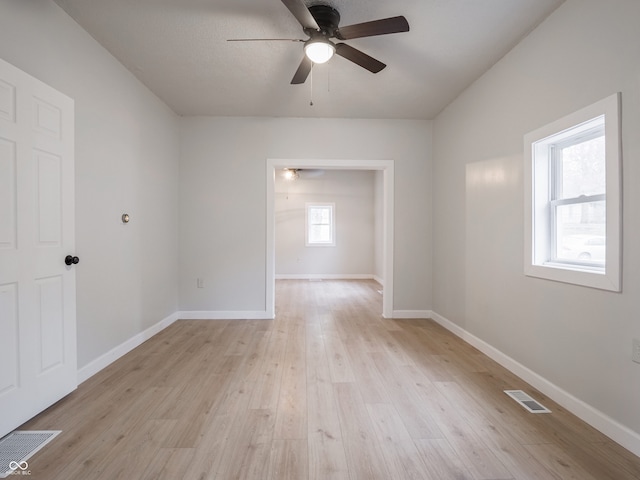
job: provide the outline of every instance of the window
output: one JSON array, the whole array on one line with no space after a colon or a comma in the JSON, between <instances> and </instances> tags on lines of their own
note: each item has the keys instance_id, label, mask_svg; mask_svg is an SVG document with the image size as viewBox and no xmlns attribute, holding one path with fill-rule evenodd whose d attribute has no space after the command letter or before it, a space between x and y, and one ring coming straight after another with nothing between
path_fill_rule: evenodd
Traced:
<instances>
[{"instance_id":1,"label":"window","mask_svg":"<svg viewBox=\"0 0 640 480\"><path fill-rule=\"evenodd\" d=\"M306 246L335 246L335 204L331 203L314 204L306 203Z\"/></svg>"},{"instance_id":2,"label":"window","mask_svg":"<svg viewBox=\"0 0 640 480\"><path fill-rule=\"evenodd\" d=\"M525 142L525 274L532 276L620 292L620 162L619 95L614 95L526 135Z\"/></svg>"}]
</instances>

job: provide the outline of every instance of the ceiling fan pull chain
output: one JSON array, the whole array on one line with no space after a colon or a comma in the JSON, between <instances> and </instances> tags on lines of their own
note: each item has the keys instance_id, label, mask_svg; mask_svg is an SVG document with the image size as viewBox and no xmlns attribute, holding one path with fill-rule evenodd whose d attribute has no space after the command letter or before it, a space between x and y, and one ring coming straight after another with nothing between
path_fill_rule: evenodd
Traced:
<instances>
[{"instance_id":1,"label":"ceiling fan pull chain","mask_svg":"<svg viewBox=\"0 0 640 480\"><path fill-rule=\"evenodd\" d=\"M313 106L313 68L314 64L312 63L310 74L310 106Z\"/></svg>"}]
</instances>

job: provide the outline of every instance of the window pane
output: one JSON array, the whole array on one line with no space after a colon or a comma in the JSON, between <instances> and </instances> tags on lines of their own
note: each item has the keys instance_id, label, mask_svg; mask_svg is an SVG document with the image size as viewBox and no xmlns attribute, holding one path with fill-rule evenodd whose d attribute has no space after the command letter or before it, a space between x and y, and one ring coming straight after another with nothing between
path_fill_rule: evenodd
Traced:
<instances>
[{"instance_id":1,"label":"window pane","mask_svg":"<svg viewBox=\"0 0 640 480\"><path fill-rule=\"evenodd\" d=\"M318 207L316 208L311 208L309 211L310 224L322 224L326 225L330 224L330 209L323 207Z\"/></svg>"},{"instance_id":2,"label":"window pane","mask_svg":"<svg viewBox=\"0 0 640 480\"><path fill-rule=\"evenodd\" d=\"M329 225L311 225L309 228L309 243L331 243L331 230Z\"/></svg>"},{"instance_id":3,"label":"window pane","mask_svg":"<svg viewBox=\"0 0 640 480\"><path fill-rule=\"evenodd\" d=\"M559 198L575 198L581 195L595 195L605 193L606 188L605 165L605 137L601 136L562 148L561 152L562 166L562 183Z\"/></svg>"},{"instance_id":4,"label":"window pane","mask_svg":"<svg viewBox=\"0 0 640 480\"><path fill-rule=\"evenodd\" d=\"M582 203L556 206L556 261L582 262L592 264L605 265L606 240L606 230L605 201Z\"/></svg>"},{"instance_id":5,"label":"window pane","mask_svg":"<svg viewBox=\"0 0 640 480\"><path fill-rule=\"evenodd\" d=\"M309 210L309 214L310 224L317 224L321 223L322 213L322 209L318 208L312 208Z\"/></svg>"}]
</instances>

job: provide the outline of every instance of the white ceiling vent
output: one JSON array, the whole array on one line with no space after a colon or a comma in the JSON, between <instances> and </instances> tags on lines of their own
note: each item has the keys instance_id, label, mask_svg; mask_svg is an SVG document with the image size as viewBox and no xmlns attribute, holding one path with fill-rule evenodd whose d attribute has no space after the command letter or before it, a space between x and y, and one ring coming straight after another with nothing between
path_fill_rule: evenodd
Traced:
<instances>
[{"instance_id":1,"label":"white ceiling vent","mask_svg":"<svg viewBox=\"0 0 640 480\"><path fill-rule=\"evenodd\" d=\"M505 390L504 392L516 401L531 413L551 413L551 410L545 407L531 397L522 390Z\"/></svg>"}]
</instances>

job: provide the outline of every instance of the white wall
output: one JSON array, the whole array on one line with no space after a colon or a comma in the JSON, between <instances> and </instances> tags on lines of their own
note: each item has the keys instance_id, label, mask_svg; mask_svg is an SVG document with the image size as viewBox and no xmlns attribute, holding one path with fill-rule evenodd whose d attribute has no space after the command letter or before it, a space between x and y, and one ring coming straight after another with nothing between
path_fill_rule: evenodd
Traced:
<instances>
[{"instance_id":1,"label":"white wall","mask_svg":"<svg viewBox=\"0 0 640 480\"><path fill-rule=\"evenodd\" d=\"M178 140L177 117L54 3L47 1L2 0L0 4L0 57L75 100L76 148L75 160L76 180L76 253L81 259L77 269L78 365L82 367L176 311L178 306L177 270ZM131 215L131 223L125 226L119 220L124 211Z\"/></svg>"},{"instance_id":2,"label":"white wall","mask_svg":"<svg viewBox=\"0 0 640 480\"><path fill-rule=\"evenodd\" d=\"M505 57L442 112L434 122L434 296L435 311L580 400L636 432L640 432L640 365L631 362L631 338L640 338L640 252L637 239L640 235L640 83L640 3L636 0L569 0ZM523 273L523 134L618 91L622 92L623 129L624 245L623 292L619 294L527 277Z\"/></svg>"},{"instance_id":3,"label":"white wall","mask_svg":"<svg viewBox=\"0 0 640 480\"><path fill-rule=\"evenodd\" d=\"M429 310L431 306L431 122L425 121L321 119L219 118L181 118L182 155L180 169L181 198L180 209L180 300L182 311L264 311L266 286L265 211L266 159L311 159L394 160L395 196L394 309L399 310ZM196 288L196 278L204 278L204 289Z\"/></svg>"},{"instance_id":4,"label":"white wall","mask_svg":"<svg viewBox=\"0 0 640 480\"><path fill-rule=\"evenodd\" d=\"M384 175L382 171L378 170L374 172L374 240L374 276L377 281L384 285L384 227Z\"/></svg>"},{"instance_id":5,"label":"white wall","mask_svg":"<svg viewBox=\"0 0 640 480\"><path fill-rule=\"evenodd\" d=\"M310 276L327 275L334 276L365 275L374 276L374 249L375 245L374 226L374 171L334 170L326 169L323 174L315 176L306 176L304 171L300 172L300 178L294 181L287 180L281 175L276 175L274 207L275 219L275 276ZM336 246L305 246L305 207L307 202L335 203L335 224Z\"/></svg>"}]
</instances>

